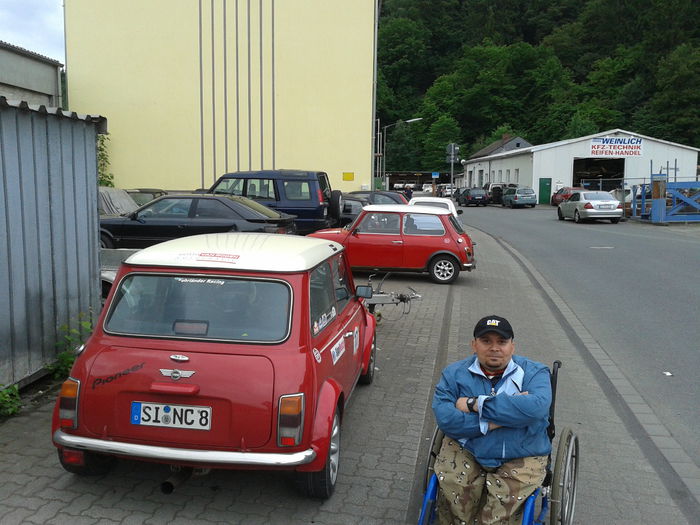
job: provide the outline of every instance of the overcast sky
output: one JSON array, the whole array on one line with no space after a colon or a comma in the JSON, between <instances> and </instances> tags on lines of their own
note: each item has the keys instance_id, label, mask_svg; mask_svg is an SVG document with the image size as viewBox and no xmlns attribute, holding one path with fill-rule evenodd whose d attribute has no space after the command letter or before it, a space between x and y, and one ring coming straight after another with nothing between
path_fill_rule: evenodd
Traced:
<instances>
[{"instance_id":1,"label":"overcast sky","mask_svg":"<svg viewBox=\"0 0 700 525\"><path fill-rule=\"evenodd\" d=\"M63 10L63 0L0 0L0 40L8 43L51 58L65 64Z\"/></svg>"}]
</instances>

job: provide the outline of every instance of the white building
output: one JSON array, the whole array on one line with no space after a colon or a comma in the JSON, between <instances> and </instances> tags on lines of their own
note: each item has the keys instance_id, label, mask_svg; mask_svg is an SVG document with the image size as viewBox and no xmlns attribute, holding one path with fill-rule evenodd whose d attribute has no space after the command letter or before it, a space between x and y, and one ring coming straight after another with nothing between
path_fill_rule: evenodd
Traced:
<instances>
[{"instance_id":1,"label":"white building","mask_svg":"<svg viewBox=\"0 0 700 525\"><path fill-rule=\"evenodd\" d=\"M489 182L514 183L535 189L540 204L550 203L551 194L561 186L581 186L606 190L650 181L650 174L667 173L671 182L697 180L698 153L700 149L650 137L619 129L615 129L588 136L508 151L463 161L464 172L458 186L480 187Z\"/></svg>"}]
</instances>

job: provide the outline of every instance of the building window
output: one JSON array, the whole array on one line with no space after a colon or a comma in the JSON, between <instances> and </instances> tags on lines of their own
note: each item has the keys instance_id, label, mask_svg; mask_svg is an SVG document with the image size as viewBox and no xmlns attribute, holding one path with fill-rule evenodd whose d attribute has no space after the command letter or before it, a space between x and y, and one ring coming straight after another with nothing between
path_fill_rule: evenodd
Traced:
<instances>
[{"instance_id":1,"label":"building window","mask_svg":"<svg viewBox=\"0 0 700 525\"><path fill-rule=\"evenodd\" d=\"M517 167L514 171L514 181L515 183L519 183L519 170Z\"/></svg>"},{"instance_id":2,"label":"building window","mask_svg":"<svg viewBox=\"0 0 700 525\"><path fill-rule=\"evenodd\" d=\"M506 182L509 183L510 183L510 169L507 169L506 172Z\"/></svg>"},{"instance_id":3,"label":"building window","mask_svg":"<svg viewBox=\"0 0 700 525\"><path fill-rule=\"evenodd\" d=\"M498 172L498 182L503 182L502 170L499 169Z\"/></svg>"}]
</instances>

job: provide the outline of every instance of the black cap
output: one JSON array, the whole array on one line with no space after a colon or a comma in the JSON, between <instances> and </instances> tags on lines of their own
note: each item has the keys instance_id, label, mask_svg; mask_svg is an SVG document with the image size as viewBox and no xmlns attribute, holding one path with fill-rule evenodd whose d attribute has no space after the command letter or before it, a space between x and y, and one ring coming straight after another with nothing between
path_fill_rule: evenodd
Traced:
<instances>
[{"instance_id":1,"label":"black cap","mask_svg":"<svg viewBox=\"0 0 700 525\"><path fill-rule=\"evenodd\" d=\"M513 330L508 320L502 317L494 315L490 315L479 320L475 326L473 334L475 339L486 333L490 332L494 332L502 336L507 339L513 339L514 335Z\"/></svg>"}]
</instances>

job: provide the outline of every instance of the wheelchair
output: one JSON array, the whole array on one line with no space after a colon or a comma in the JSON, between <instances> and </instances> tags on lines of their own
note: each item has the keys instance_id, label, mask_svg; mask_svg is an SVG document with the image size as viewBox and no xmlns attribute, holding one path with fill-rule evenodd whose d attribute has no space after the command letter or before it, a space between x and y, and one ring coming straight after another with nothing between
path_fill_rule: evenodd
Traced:
<instances>
[{"instance_id":1,"label":"wheelchair","mask_svg":"<svg viewBox=\"0 0 700 525\"><path fill-rule=\"evenodd\" d=\"M576 499L576 485L578 472L579 444L577 435L567 426L560 435L553 467L550 453L544 481L526 501L523 507L522 525L545 525L549 512L549 525L570 525L573 521ZM432 439L424 483L424 496L420 512L418 525L429 525L437 523L437 505L438 481L433 469L436 458L440 450L444 434L440 429L436 428ZM557 360L553 364L550 376L552 391L552 402L550 407L548 435L552 443L556 434L554 422L554 416L558 370L561 366L561 362Z\"/></svg>"}]
</instances>

